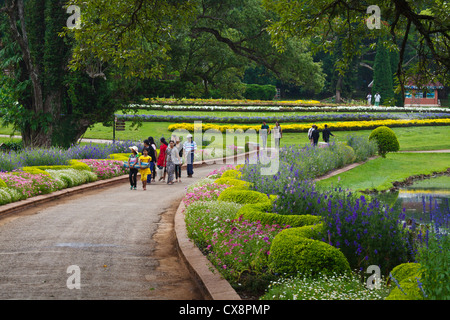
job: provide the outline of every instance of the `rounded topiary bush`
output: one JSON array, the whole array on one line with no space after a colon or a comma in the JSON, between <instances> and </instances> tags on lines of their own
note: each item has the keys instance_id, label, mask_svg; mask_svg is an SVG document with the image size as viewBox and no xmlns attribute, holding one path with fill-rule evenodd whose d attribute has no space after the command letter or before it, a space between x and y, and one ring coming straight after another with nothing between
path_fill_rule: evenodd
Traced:
<instances>
[{"instance_id":1,"label":"rounded topiary bush","mask_svg":"<svg viewBox=\"0 0 450 320\"><path fill-rule=\"evenodd\" d=\"M6 188L7 186L7 185L1 178L0 180L0 188Z\"/></svg>"},{"instance_id":2,"label":"rounded topiary bush","mask_svg":"<svg viewBox=\"0 0 450 320\"><path fill-rule=\"evenodd\" d=\"M344 164L350 164L354 162L356 158L356 155L354 150L351 146L345 145L347 146L343 146L343 158Z\"/></svg>"},{"instance_id":3,"label":"rounded topiary bush","mask_svg":"<svg viewBox=\"0 0 450 320\"><path fill-rule=\"evenodd\" d=\"M394 287L389 294L384 300L424 300L424 296L422 291L419 286L418 277L411 277L405 279L397 284L393 284Z\"/></svg>"},{"instance_id":4,"label":"rounded topiary bush","mask_svg":"<svg viewBox=\"0 0 450 320\"><path fill-rule=\"evenodd\" d=\"M241 204L256 203L271 202L270 198L265 194L255 191L243 189L242 187L230 187L221 192L220 196L218 197L218 201L234 202Z\"/></svg>"},{"instance_id":5,"label":"rounded topiary bush","mask_svg":"<svg viewBox=\"0 0 450 320\"><path fill-rule=\"evenodd\" d=\"M392 269L391 273L391 277L393 278L398 282L400 282L408 278L415 277L419 277L420 279L420 264L418 263L404 263L399 265Z\"/></svg>"},{"instance_id":6,"label":"rounded topiary bush","mask_svg":"<svg viewBox=\"0 0 450 320\"><path fill-rule=\"evenodd\" d=\"M395 152L399 151L400 147L398 140L393 130L385 126L381 126L373 130L369 137L369 140L375 140L378 146L378 154L385 157L388 152Z\"/></svg>"},{"instance_id":7,"label":"rounded topiary bush","mask_svg":"<svg viewBox=\"0 0 450 320\"><path fill-rule=\"evenodd\" d=\"M350 266L347 260L340 250L322 241L309 239L299 232L300 234L294 232L300 230L286 229L279 233L274 239L271 245L269 259L269 268L275 273L294 275L300 273L313 275L322 274L343 274L351 272Z\"/></svg>"}]
</instances>

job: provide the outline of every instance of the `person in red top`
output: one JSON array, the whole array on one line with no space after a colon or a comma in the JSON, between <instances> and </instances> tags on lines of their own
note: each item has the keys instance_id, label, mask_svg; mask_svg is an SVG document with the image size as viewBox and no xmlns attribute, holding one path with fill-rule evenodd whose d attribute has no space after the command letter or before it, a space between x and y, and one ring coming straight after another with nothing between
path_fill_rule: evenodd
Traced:
<instances>
[{"instance_id":1,"label":"person in red top","mask_svg":"<svg viewBox=\"0 0 450 320\"><path fill-rule=\"evenodd\" d=\"M158 158L157 162L157 166L159 170L160 177L158 181L165 180L166 172L166 151L168 144L163 136L160 140L161 144L160 145L160 149Z\"/></svg>"}]
</instances>

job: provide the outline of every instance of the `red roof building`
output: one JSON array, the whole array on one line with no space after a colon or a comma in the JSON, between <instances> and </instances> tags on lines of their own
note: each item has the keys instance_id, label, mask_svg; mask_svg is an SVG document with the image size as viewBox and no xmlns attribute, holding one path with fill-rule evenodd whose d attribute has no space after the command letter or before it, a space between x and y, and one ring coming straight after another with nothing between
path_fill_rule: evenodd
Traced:
<instances>
[{"instance_id":1,"label":"red roof building","mask_svg":"<svg viewBox=\"0 0 450 320\"><path fill-rule=\"evenodd\" d=\"M444 88L442 84L438 82L434 83L429 83L426 85L419 87L413 82L409 82L405 87L405 96L404 105L405 107L416 106L421 106L436 107L440 106L440 102L438 98L438 90L442 89Z\"/></svg>"}]
</instances>

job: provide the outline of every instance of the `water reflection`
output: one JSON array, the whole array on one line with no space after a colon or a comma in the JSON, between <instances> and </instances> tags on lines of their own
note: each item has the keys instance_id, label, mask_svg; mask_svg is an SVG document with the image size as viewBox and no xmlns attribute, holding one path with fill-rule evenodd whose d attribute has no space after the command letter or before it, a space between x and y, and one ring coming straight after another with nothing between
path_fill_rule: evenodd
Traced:
<instances>
[{"instance_id":1,"label":"water reflection","mask_svg":"<svg viewBox=\"0 0 450 320\"><path fill-rule=\"evenodd\" d=\"M427 186L418 188L413 185L408 187L402 188L395 192L389 192L384 194L380 194L378 197L381 202L393 208L395 212L402 212L403 208L405 210L406 220L410 219L414 219L418 222L427 223L436 218L435 215L438 211L441 215L448 216L450 213L450 208L449 204L450 196L450 185L446 188L442 188L442 183L438 183L438 187L433 186L433 179L430 179Z\"/></svg>"}]
</instances>

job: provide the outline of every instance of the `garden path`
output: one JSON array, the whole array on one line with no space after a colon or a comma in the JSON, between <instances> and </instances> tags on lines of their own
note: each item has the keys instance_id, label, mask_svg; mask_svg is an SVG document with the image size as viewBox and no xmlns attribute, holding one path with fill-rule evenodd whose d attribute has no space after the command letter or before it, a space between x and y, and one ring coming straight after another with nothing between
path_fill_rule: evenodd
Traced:
<instances>
[{"instance_id":1,"label":"garden path","mask_svg":"<svg viewBox=\"0 0 450 320\"><path fill-rule=\"evenodd\" d=\"M188 179L183 171L184 180L181 184L168 185L161 181L147 187L147 191L143 191L140 185L137 190L130 191L127 182L121 184L90 191L27 210L0 220L0 299L77 300L103 299L152 300L179 300L204 299L177 253L173 222L174 215L185 192L186 186L197 181L223 165L208 165L194 169L194 178ZM68 272L68 266L78 266L81 289L69 289L67 284L74 285L77 273L73 271Z\"/></svg>"}]
</instances>

